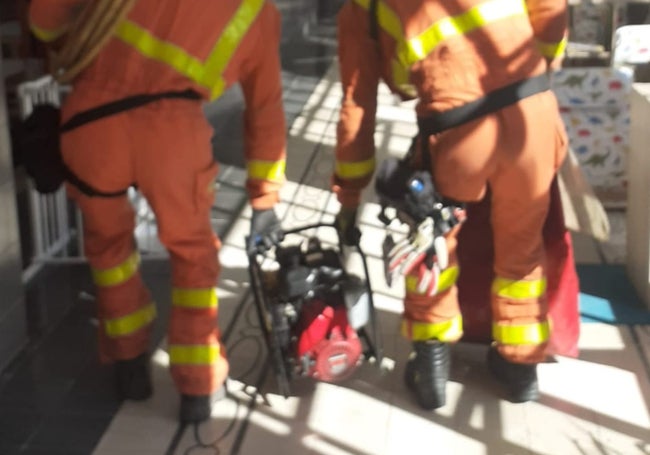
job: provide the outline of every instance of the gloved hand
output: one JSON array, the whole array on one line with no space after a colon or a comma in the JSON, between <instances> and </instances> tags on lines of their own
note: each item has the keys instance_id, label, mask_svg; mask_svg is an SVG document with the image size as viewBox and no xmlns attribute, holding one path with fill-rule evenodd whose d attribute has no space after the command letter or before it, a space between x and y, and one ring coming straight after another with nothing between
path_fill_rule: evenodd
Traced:
<instances>
[{"instance_id":1,"label":"gloved hand","mask_svg":"<svg viewBox=\"0 0 650 455\"><path fill-rule=\"evenodd\" d=\"M248 252L253 252L259 245L269 249L274 244L282 240L283 234L281 224L273 208L269 209L259 210L254 209L251 221L251 227L247 247Z\"/></svg>"},{"instance_id":2,"label":"gloved hand","mask_svg":"<svg viewBox=\"0 0 650 455\"><path fill-rule=\"evenodd\" d=\"M433 297L438 293L438 289L441 271L437 263L435 263L428 265L424 262L420 262L416 267L412 268L411 276L417 276L417 282L416 289L418 293L429 297Z\"/></svg>"},{"instance_id":3,"label":"gloved hand","mask_svg":"<svg viewBox=\"0 0 650 455\"><path fill-rule=\"evenodd\" d=\"M388 254L389 264L388 268L391 273L399 273L405 275L410 274L413 269L423 262L431 262L435 256L435 261L441 269L446 268L448 259L445 239L441 236L436 236L435 231L435 225L432 217L428 217L416 226L416 227L406 238L394 245Z\"/></svg>"},{"instance_id":4,"label":"gloved hand","mask_svg":"<svg viewBox=\"0 0 650 455\"><path fill-rule=\"evenodd\" d=\"M357 208L349 208L341 207L335 219L335 226L344 245L350 246L354 246L358 244L360 239L361 233L356 224Z\"/></svg>"}]
</instances>

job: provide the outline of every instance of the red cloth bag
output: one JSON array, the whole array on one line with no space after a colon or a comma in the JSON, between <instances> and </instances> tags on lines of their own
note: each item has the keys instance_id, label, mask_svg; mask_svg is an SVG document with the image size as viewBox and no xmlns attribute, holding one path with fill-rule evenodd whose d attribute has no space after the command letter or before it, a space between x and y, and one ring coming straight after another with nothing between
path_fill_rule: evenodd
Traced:
<instances>
[{"instance_id":1,"label":"red cloth bag","mask_svg":"<svg viewBox=\"0 0 650 455\"><path fill-rule=\"evenodd\" d=\"M565 227L558 183L554 181L552 185L549 212L543 231L547 259L547 294L549 305L549 313L552 324L552 335L549 343L548 354L574 357L578 356L578 342L580 321L579 310L579 282L575 267L571 236ZM461 271L458 282L459 298L464 324L464 332L463 341L486 343L491 342L491 322L490 291L493 278L493 250L492 231L490 221L490 199L489 194L481 202L468 204L467 211L468 217L459 233L458 258Z\"/></svg>"}]
</instances>

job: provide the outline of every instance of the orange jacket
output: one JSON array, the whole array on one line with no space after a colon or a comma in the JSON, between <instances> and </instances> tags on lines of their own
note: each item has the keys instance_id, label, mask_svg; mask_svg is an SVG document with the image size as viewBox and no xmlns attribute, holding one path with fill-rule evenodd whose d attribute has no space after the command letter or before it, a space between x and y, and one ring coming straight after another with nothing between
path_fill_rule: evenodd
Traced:
<instances>
[{"instance_id":1,"label":"orange jacket","mask_svg":"<svg viewBox=\"0 0 650 455\"><path fill-rule=\"evenodd\" d=\"M567 27L567 0L379 0L377 8L378 28L378 43L370 37L370 0L348 0L338 15L339 66L344 94L337 131L336 164L333 180L333 188L343 206L354 207L359 204L361 190L368 184L374 171L374 139L377 87L380 79L404 99L418 97L416 109L418 115L447 110L477 99L489 92L512 83L543 73L549 64L556 65L564 50Z\"/></svg>"},{"instance_id":2,"label":"orange jacket","mask_svg":"<svg viewBox=\"0 0 650 455\"><path fill-rule=\"evenodd\" d=\"M286 141L279 55L280 17L274 5L268 0L224 0L207 2L183 0L139 0L126 19L118 27L113 37L93 62L75 81L75 93L86 91L109 92L115 99L135 94L194 89L207 100L215 99L236 82L240 82L246 103L245 120L245 152L248 174L247 186L252 205L256 208L268 208L278 201L278 191L284 180ZM63 35L76 13L88 0L32 0L30 10L32 28L36 36L46 41L51 41Z\"/></svg>"}]
</instances>

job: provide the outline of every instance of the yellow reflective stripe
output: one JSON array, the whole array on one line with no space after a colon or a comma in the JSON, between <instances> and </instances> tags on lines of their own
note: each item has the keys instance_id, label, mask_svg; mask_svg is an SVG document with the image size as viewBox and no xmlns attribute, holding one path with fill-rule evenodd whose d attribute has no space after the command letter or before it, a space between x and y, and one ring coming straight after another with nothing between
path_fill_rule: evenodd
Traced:
<instances>
[{"instance_id":1,"label":"yellow reflective stripe","mask_svg":"<svg viewBox=\"0 0 650 455\"><path fill-rule=\"evenodd\" d=\"M128 315L118 318L104 321L105 331L107 336L113 338L130 335L142 329L150 324L156 318L156 309L155 304L151 303L146 306Z\"/></svg>"},{"instance_id":2,"label":"yellow reflective stripe","mask_svg":"<svg viewBox=\"0 0 650 455\"><path fill-rule=\"evenodd\" d=\"M284 178L286 167L286 160L274 161L252 160L247 162L247 172L248 178L259 180L282 181Z\"/></svg>"},{"instance_id":3,"label":"yellow reflective stripe","mask_svg":"<svg viewBox=\"0 0 650 455\"><path fill-rule=\"evenodd\" d=\"M492 336L494 340L501 344L514 345L538 345L547 341L550 336L550 325L548 321L543 322L523 325L511 325L493 324L492 329Z\"/></svg>"},{"instance_id":4,"label":"yellow reflective stripe","mask_svg":"<svg viewBox=\"0 0 650 455\"><path fill-rule=\"evenodd\" d=\"M405 287L407 292L415 293L419 293L418 288L418 284L419 278L415 275L407 275L405 278Z\"/></svg>"},{"instance_id":5,"label":"yellow reflective stripe","mask_svg":"<svg viewBox=\"0 0 650 455\"><path fill-rule=\"evenodd\" d=\"M409 70L399 62L394 59L391 62L391 68L393 79L393 81L397 87L405 93L412 96L417 96L417 91L411 83L409 79L410 75Z\"/></svg>"},{"instance_id":6,"label":"yellow reflective stripe","mask_svg":"<svg viewBox=\"0 0 650 455\"><path fill-rule=\"evenodd\" d=\"M33 34L41 41L46 42L50 42L55 40L62 36L69 28L69 24L55 30L50 30L39 27L32 23L30 23L30 27Z\"/></svg>"},{"instance_id":7,"label":"yellow reflective stripe","mask_svg":"<svg viewBox=\"0 0 650 455\"><path fill-rule=\"evenodd\" d=\"M225 87L225 83L222 77L224 71L229 61L253 22L261 10L264 4L264 0L244 0L239 7L225 28L207 60L205 66L205 72L206 82L212 81L214 85L211 94L212 99L216 98L221 94Z\"/></svg>"},{"instance_id":8,"label":"yellow reflective stripe","mask_svg":"<svg viewBox=\"0 0 650 455\"><path fill-rule=\"evenodd\" d=\"M445 291L452 287L456 282L458 278L459 274L459 266L451 266L441 272L438 283L437 288L437 292L440 293Z\"/></svg>"},{"instance_id":9,"label":"yellow reflective stripe","mask_svg":"<svg viewBox=\"0 0 650 455\"><path fill-rule=\"evenodd\" d=\"M398 51L398 58L403 65L408 66L423 59L430 53L443 41L455 36L465 34L491 23L514 16L527 14L527 10L524 2L520 0L490 0L472 7L464 13L456 16L447 17L435 23L420 35L410 39L404 43Z\"/></svg>"},{"instance_id":10,"label":"yellow reflective stripe","mask_svg":"<svg viewBox=\"0 0 650 455\"><path fill-rule=\"evenodd\" d=\"M105 287L115 286L123 283L127 281L135 275L138 269L140 261L140 257L138 253L134 252L122 263L115 267L107 269L92 269L93 282L98 286Z\"/></svg>"},{"instance_id":11,"label":"yellow reflective stripe","mask_svg":"<svg viewBox=\"0 0 650 455\"><path fill-rule=\"evenodd\" d=\"M219 345L170 345L168 349L170 361L170 365L180 365L184 364L189 365L210 365L215 363L220 353L220 349Z\"/></svg>"},{"instance_id":12,"label":"yellow reflective stripe","mask_svg":"<svg viewBox=\"0 0 650 455\"><path fill-rule=\"evenodd\" d=\"M540 297L545 294L547 283L545 278L534 280L514 280L498 277L494 279L492 286L492 293L500 297L516 300L535 298Z\"/></svg>"},{"instance_id":13,"label":"yellow reflective stripe","mask_svg":"<svg viewBox=\"0 0 650 455\"><path fill-rule=\"evenodd\" d=\"M216 288L192 289L173 288L172 291L172 304L178 307L204 309L205 308L216 308L218 305L218 300L216 290Z\"/></svg>"},{"instance_id":14,"label":"yellow reflective stripe","mask_svg":"<svg viewBox=\"0 0 650 455\"><path fill-rule=\"evenodd\" d=\"M380 27L385 31L399 44L403 44L405 38L401 22L398 15L384 2L379 0L377 6L377 20ZM391 63L392 67L393 81L404 93L414 96L416 93L414 87L409 83L408 78L409 74L407 68L398 61L394 60ZM369 10L370 0L354 0L358 5L367 10Z\"/></svg>"},{"instance_id":15,"label":"yellow reflective stripe","mask_svg":"<svg viewBox=\"0 0 650 455\"><path fill-rule=\"evenodd\" d=\"M537 40L536 44L541 54L545 57L552 59L559 57L563 55L566 49L567 43L567 39L565 38L557 43L550 43L544 42Z\"/></svg>"},{"instance_id":16,"label":"yellow reflective stripe","mask_svg":"<svg viewBox=\"0 0 650 455\"><path fill-rule=\"evenodd\" d=\"M399 17L384 1L379 1L377 8L378 22L380 27L386 31L391 37L397 40L404 40L404 35L402 25Z\"/></svg>"},{"instance_id":17,"label":"yellow reflective stripe","mask_svg":"<svg viewBox=\"0 0 650 455\"><path fill-rule=\"evenodd\" d=\"M453 286L457 281L460 271L458 266L451 266L441 272L437 283L436 294L444 292ZM405 278L405 284L407 292L425 294L418 291L418 285L419 279L417 275L407 275Z\"/></svg>"},{"instance_id":18,"label":"yellow reflective stripe","mask_svg":"<svg viewBox=\"0 0 650 455\"><path fill-rule=\"evenodd\" d=\"M426 30L417 36L407 40L399 17L384 1L379 0L377 6L377 18L379 26L397 42L396 60L392 62L392 74L396 85L406 93L414 96L416 92L408 80L408 68L413 64L423 59L429 54L443 41L454 36L465 34L485 25L514 16L527 14L527 10L524 0L490 0L475 6L464 13L459 15L445 18L435 23ZM369 9L370 0L353 0L364 9Z\"/></svg>"},{"instance_id":19,"label":"yellow reflective stripe","mask_svg":"<svg viewBox=\"0 0 650 455\"><path fill-rule=\"evenodd\" d=\"M383 1L379 0L377 6L377 18L379 26L383 29L393 38L398 41L403 41L404 35L400 19L398 15ZM370 8L370 0L354 0L358 5L367 10Z\"/></svg>"},{"instance_id":20,"label":"yellow reflective stripe","mask_svg":"<svg viewBox=\"0 0 650 455\"><path fill-rule=\"evenodd\" d=\"M186 52L185 50L171 43L159 39L137 24L128 20L120 22L116 30L116 36L139 51L143 55L154 60L167 64L183 75L197 83L209 88L210 85L204 83L204 65L200 60Z\"/></svg>"},{"instance_id":21,"label":"yellow reflective stripe","mask_svg":"<svg viewBox=\"0 0 650 455\"><path fill-rule=\"evenodd\" d=\"M462 317L459 315L447 321L438 323L430 323L402 320L401 332L403 336L413 341L422 341L434 339L445 342L457 341L463 335L462 322Z\"/></svg>"},{"instance_id":22,"label":"yellow reflective stripe","mask_svg":"<svg viewBox=\"0 0 650 455\"><path fill-rule=\"evenodd\" d=\"M264 5L264 0L244 0L224 29L205 62L202 61L175 44L159 39L142 27L134 22L127 20L122 21L118 26L115 33L118 38L132 46L145 56L170 66L199 85L205 87L210 90L210 98L214 99L221 95L226 86L223 76L224 70L246 33Z\"/></svg>"},{"instance_id":23,"label":"yellow reflective stripe","mask_svg":"<svg viewBox=\"0 0 650 455\"><path fill-rule=\"evenodd\" d=\"M335 164L335 172L338 177L346 179L351 179L362 178L370 175L374 172L375 166L375 158L373 157L363 161L351 162L339 161L337 160Z\"/></svg>"}]
</instances>

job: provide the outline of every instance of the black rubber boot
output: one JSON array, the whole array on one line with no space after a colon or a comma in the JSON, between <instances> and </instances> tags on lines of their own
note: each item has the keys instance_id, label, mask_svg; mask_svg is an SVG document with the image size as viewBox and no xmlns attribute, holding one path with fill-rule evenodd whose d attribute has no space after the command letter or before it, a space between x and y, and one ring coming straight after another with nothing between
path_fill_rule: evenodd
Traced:
<instances>
[{"instance_id":1,"label":"black rubber boot","mask_svg":"<svg viewBox=\"0 0 650 455\"><path fill-rule=\"evenodd\" d=\"M151 397L153 391L149 363L149 357L146 352L133 359L116 361L115 366L116 387L118 395L121 399L139 401L145 400Z\"/></svg>"},{"instance_id":2,"label":"black rubber boot","mask_svg":"<svg viewBox=\"0 0 650 455\"><path fill-rule=\"evenodd\" d=\"M212 407L212 401L210 395L193 396L195 395L181 395L180 411L179 420L183 423L199 423L209 419L211 415Z\"/></svg>"},{"instance_id":3,"label":"black rubber boot","mask_svg":"<svg viewBox=\"0 0 650 455\"><path fill-rule=\"evenodd\" d=\"M446 402L446 384L449 378L450 366L450 347L448 343L431 340L429 341L413 343L414 351L406 366L405 373L405 381L407 386L415 396L419 405L426 410L432 410L444 406Z\"/></svg>"},{"instance_id":4,"label":"black rubber boot","mask_svg":"<svg viewBox=\"0 0 650 455\"><path fill-rule=\"evenodd\" d=\"M514 363L507 360L499 353L496 347L492 346L488 352L487 364L490 371L505 389L509 400L514 403L520 403L537 400L539 395L536 364L524 364Z\"/></svg>"},{"instance_id":5,"label":"black rubber boot","mask_svg":"<svg viewBox=\"0 0 650 455\"><path fill-rule=\"evenodd\" d=\"M182 394L180 406L179 419L181 423L200 423L207 420L211 417L212 409L214 403L225 397L225 391L224 387L222 387L212 395L192 395Z\"/></svg>"}]
</instances>

